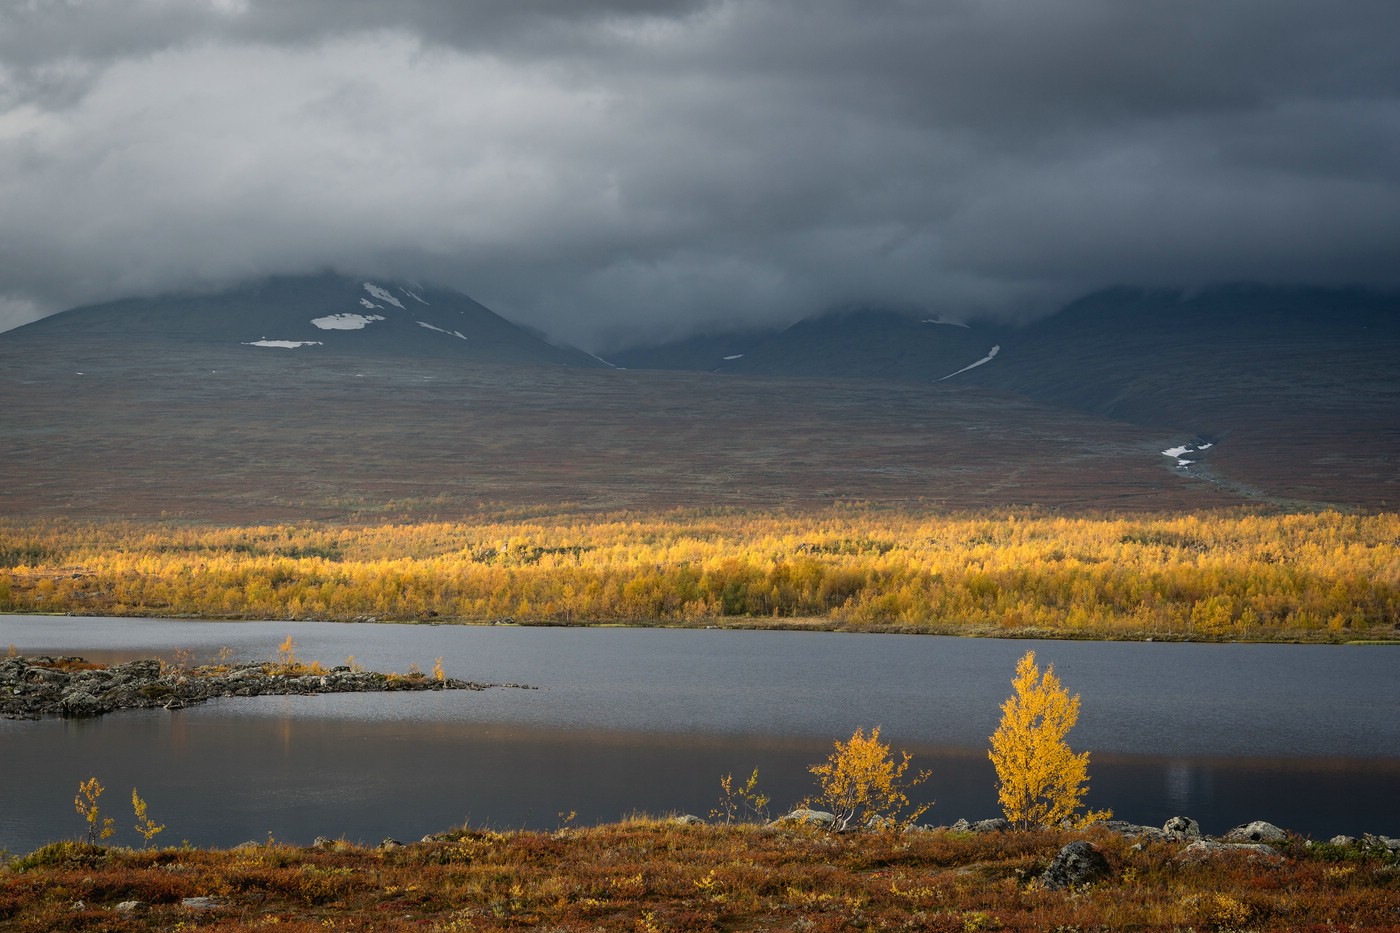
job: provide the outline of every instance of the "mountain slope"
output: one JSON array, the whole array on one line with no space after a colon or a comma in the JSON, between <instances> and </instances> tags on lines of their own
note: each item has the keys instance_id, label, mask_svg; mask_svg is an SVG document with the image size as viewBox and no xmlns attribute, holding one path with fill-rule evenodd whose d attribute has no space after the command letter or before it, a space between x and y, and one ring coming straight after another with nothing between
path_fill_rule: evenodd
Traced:
<instances>
[{"instance_id":1,"label":"mountain slope","mask_svg":"<svg viewBox=\"0 0 1400 933\"><path fill-rule=\"evenodd\" d=\"M683 369L756 375L928 382L938 380L986 356L998 339L994 331L878 310L858 310L801 321L782 331L703 335L656 347L632 348L609 356L610 361L629 368Z\"/></svg>"},{"instance_id":2,"label":"mountain slope","mask_svg":"<svg viewBox=\"0 0 1400 933\"><path fill-rule=\"evenodd\" d=\"M1116 288L1086 296L1047 318L1019 328L930 325L894 315L865 314L810 320L768 337L722 368L706 359L704 369L773 376L798 374L843 379L884 379L1013 393L1034 401L1139 425L1174 439L1162 451L1211 443L1211 447L1163 460L1164 465L1212 478L1249 497L1296 504L1347 503L1386 507L1400 500L1400 293L1361 289L1230 285L1195 291ZM664 346L646 351L653 358L684 357Z\"/></svg>"},{"instance_id":3,"label":"mountain slope","mask_svg":"<svg viewBox=\"0 0 1400 933\"><path fill-rule=\"evenodd\" d=\"M594 368L603 364L583 352L551 345L456 291L330 274L272 277L214 293L126 299L68 310L6 333L0 340L42 342L57 339L119 342L129 348L133 340L212 345L253 353L449 358L469 362L558 364Z\"/></svg>"},{"instance_id":4,"label":"mountain slope","mask_svg":"<svg viewBox=\"0 0 1400 933\"><path fill-rule=\"evenodd\" d=\"M967 373L962 382L1022 393L1036 399L1134 422L1211 432L1229 430L1246 412L1292 406L1312 408L1395 406L1400 397L1400 295L1362 290L1231 285L1190 293L1178 290L1112 289L1086 296L1049 317L1009 334L998 364Z\"/></svg>"}]
</instances>

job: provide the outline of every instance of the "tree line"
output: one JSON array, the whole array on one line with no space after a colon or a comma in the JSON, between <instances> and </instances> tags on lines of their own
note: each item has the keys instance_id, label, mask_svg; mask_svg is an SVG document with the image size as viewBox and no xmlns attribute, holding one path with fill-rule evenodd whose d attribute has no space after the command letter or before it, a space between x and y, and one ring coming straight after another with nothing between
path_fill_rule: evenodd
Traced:
<instances>
[{"instance_id":1,"label":"tree line","mask_svg":"<svg viewBox=\"0 0 1400 933\"><path fill-rule=\"evenodd\" d=\"M376 525L297 524L235 527L124 522L0 521L0 611L280 619L428 619L462 621L698 623L729 619L816 620L835 626L922 632L962 631L1204 639L1393 637L1400 618L1400 518L1393 514L1351 515L1330 512L1283 515L1222 513L1136 517L1066 517L1046 513L946 515L852 507L813 514L672 512Z\"/></svg>"}]
</instances>

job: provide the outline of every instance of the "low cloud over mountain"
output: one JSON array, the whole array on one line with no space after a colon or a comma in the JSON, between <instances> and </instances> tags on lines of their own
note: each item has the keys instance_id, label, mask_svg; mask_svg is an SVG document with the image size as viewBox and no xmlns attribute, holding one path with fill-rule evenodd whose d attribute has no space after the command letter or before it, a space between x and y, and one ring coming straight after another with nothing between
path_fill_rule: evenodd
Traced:
<instances>
[{"instance_id":1,"label":"low cloud over mountain","mask_svg":"<svg viewBox=\"0 0 1400 933\"><path fill-rule=\"evenodd\" d=\"M1040 314L1089 289L1116 282L1192 285L1224 280L1397 284L1394 244L1400 241L1400 9L1392 1L1126 4L1103 0L907 3L572 0L541 4L228 1L133 3L9 4L0 20L0 328L82 303L328 267L456 286L510 317L595 351L711 327L788 323L822 308L881 303L958 317Z\"/></svg>"}]
</instances>

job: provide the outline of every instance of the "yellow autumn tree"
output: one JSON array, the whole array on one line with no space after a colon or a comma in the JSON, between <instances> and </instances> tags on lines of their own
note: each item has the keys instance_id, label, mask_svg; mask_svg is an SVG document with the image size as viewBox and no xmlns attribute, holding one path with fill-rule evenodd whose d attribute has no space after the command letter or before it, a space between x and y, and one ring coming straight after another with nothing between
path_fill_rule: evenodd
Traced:
<instances>
[{"instance_id":1,"label":"yellow autumn tree","mask_svg":"<svg viewBox=\"0 0 1400 933\"><path fill-rule=\"evenodd\" d=\"M148 847L156 835L165 829L164 824L158 824L148 816L148 806L146 801L140 798L136 788L133 787L131 797L134 814L136 819L135 828L144 838Z\"/></svg>"},{"instance_id":2,"label":"yellow autumn tree","mask_svg":"<svg viewBox=\"0 0 1400 933\"><path fill-rule=\"evenodd\" d=\"M999 801L1007 820L1020 830L1040 826L1056 826L1066 820L1081 824L1111 817L1109 809L1078 814L1082 798L1087 793L1089 752L1074 754L1064 738L1077 721L1080 702L1079 695L1069 696L1049 664L1042 675L1036 663L1034 651L1029 651L1019 660L1012 683L1015 693L1003 703L1000 726L992 736L989 756L995 766L999 783Z\"/></svg>"},{"instance_id":3,"label":"yellow autumn tree","mask_svg":"<svg viewBox=\"0 0 1400 933\"><path fill-rule=\"evenodd\" d=\"M867 738L862 728L857 728L848 743L835 742L835 749L825 763L811 766L809 770L817 776L821 791L812 801L828 809L836 817L835 830L843 831L861 823L892 827L915 822L932 804L917 805L901 819L901 813L911 807L907 792L928 778L930 772L922 771L907 777L911 756L903 751L899 762L894 759L887 744L880 741L880 728L875 726Z\"/></svg>"},{"instance_id":4,"label":"yellow autumn tree","mask_svg":"<svg viewBox=\"0 0 1400 933\"><path fill-rule=\"evenodd\" d=\"M87 824L87 836L89 844L95 844L110 837L115 832L113 819L100 817L99 800L105 789L95 776L80 783L79 791L74 800L75 809Z\"/></svg>"}]
</instances>

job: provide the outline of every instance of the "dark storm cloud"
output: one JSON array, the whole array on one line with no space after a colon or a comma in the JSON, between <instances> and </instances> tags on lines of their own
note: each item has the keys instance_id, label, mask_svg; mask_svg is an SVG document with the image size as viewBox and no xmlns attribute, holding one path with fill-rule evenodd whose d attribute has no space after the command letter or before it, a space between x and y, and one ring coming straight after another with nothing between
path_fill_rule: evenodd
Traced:
<instances>
[{"instance_id":1,"label":"dark storm cloud","mask_svg":"<svg viewBox=\"0 0 1400 933\"><path fill-rule=\"evenodd\" d=\"M1118 282L1191 285L1224 279L1396 283L1400 278L1400 68L1391 41L1400 31L1400 5L1384 2L1216 2L835 0L458 2L93 0L12 4L0 15L0 312L14 321L83 300L325 266L448 281L509 315L595 348L715 322L782 321L838 304L881 302L958 314L1036 312L1085 289Z\"/></svg>"}]
</instances>

